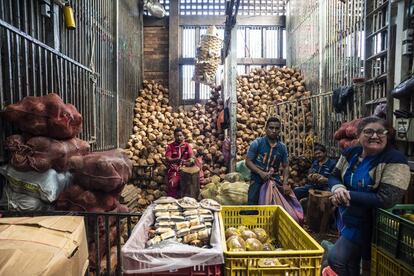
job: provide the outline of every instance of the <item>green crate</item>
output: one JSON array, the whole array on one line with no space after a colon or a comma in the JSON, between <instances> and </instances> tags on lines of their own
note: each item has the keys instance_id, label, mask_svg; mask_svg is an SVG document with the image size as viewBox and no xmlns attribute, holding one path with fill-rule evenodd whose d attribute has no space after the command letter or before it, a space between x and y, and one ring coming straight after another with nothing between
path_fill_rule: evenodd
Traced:
<instances>
[{"instance_id":1,"label":"green crate","mask_svg":"<svg viewBox=\"0 0 414 276\"><path fill-rule=\"evenodd\" d=\"M398 260L402 262L411 269L414 270L414 222L399 216L408 213L414 214L414 205L397 205L392 208L386 210L384 209L378 209L376 214L374 231L373 236L373 242L377 247L382 249Z\"/></svg>"}]
</instances>

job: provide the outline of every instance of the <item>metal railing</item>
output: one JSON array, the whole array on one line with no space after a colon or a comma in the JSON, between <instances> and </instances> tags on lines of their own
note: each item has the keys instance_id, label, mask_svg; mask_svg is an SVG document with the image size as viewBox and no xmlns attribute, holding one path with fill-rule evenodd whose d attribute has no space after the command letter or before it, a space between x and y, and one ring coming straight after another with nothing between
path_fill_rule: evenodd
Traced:
<instances>
[{"instance_id":1,"label":"metal railing","mask_svg":"<svg viewBox=\"0 0 414 276\"><path fill-rule=\"evenodd\" d=\"M104 213L84 212L62 211L28 211L24 212L6 211L1 211L2 217L21 217L44 216L83 216L85 221L85 225L88 243L88 249L91 250L91 244L94 240L95 246L95 267L93 268L89 265L86 275L94 274L95 275L122 275L121 249L123 237L122 236L123 225L126 225L126 238L130 237L134 225L141 216L141 213ZM114 246L116 246L116 266L115 271L109 271L112 266L111 253L111 239L110 235L111 221L115 227L116 234L115 235ZM101 236L104 236L105 251L104 256L106 270L101 272L101 259L99 251Z\"/></svg>"}]
</instances>

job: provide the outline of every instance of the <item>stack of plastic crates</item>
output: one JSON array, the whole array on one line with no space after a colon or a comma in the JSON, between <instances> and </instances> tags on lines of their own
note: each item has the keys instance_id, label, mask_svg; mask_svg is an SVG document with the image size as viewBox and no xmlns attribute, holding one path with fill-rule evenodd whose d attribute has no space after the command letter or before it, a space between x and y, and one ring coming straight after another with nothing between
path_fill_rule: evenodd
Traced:
<instances>
[{"instance_id":1,"label":"stack of plastic crates","mask_svg":"<svg viewBox=\"0 0 414 276\"><path fill-rule=\"evenodd\" d=\"M382 209L378 209L375 220L375 225L373 234L372 255L372 263L371 265L372 275L414 275L414 222L412 221L414 218L414 205L396 205L395 207L386 210Z\"/></svg>"}]
</instances>

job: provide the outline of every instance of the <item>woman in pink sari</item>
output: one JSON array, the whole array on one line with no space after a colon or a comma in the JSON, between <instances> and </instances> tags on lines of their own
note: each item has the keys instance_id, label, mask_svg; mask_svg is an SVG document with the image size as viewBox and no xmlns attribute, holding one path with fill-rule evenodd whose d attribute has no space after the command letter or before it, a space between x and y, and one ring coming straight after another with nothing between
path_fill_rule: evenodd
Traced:
<instances>
[{"instance_id":1,"label":"woman in pink sari","mask_svg":"<svg viewBox=\"0 0 414 276\"><path fill-rule=\"evenodd\" d=\"M180 183L180 170L181 166L189 162L193 157L193 152L192 148L190 144L184 141L184 136L181 128L176 128L174 131L174 135L175 141L167 146L165 157L168 165L167 180L168 191L168 195L175 198L177 197Z\"/></svg>"}]
</instances>

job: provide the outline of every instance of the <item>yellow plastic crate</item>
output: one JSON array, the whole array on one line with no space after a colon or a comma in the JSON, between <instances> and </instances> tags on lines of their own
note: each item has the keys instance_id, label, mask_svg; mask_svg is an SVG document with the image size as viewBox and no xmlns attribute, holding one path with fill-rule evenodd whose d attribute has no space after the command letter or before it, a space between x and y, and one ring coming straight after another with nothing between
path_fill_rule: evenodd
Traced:
<instances>
[{"instance_id":1,"label":"yellow plastic crate","mask_svg":"<svg viewBox=\"0 0 414 276\"><path fill-rule=\"evenodd\" d=\"M382 276L407 276L414 275L414 271L413 271L406 267L399 261L380 248L378 248L372 243L371 252L371 275Z\"/></svg>"},{"instance_id":2,"label":"yellow plastic crate","mask_svg":"<svg viewBox=\"0 0 414 276\"><path fill-rule=\"evenodd\" d=\"M222 241L225 260L225 275L232 276L241 276L294 275L303 276L312 275L319 276L323 253L323 249L311 236L292 219L284 209L278 206L223 206L220 217ZM261 251L239 252L230 252L227 247L225 237L225 230L229 227L237 227L243 225L252 229L259 227L263 228L274 239L278 240L286 250L266 252ZM277 259L277 265L273 266L267 266L263 264L268 259L272 260Z\"/></svg>"}]
</instances>

